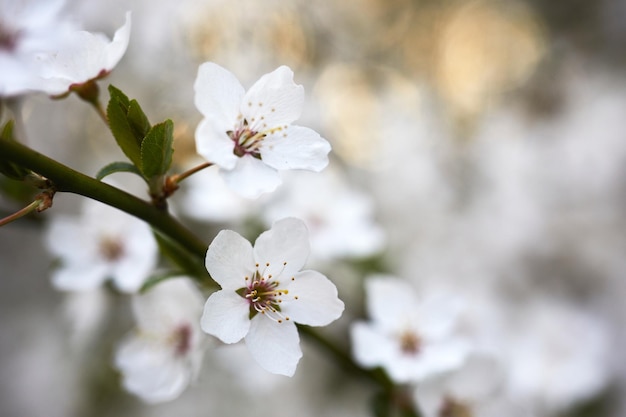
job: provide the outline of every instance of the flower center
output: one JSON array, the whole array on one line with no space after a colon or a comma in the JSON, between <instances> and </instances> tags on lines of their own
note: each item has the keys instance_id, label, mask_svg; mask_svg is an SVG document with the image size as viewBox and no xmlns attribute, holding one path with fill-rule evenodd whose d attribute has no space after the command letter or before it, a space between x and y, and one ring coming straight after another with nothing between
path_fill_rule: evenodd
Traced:
<instances>
[{"instance_id":1,"label":"flower center","mask_svg":"<svg viewBox=\"0 0 626 417\"><path fill-rule=\"evenodd\" d=\"M7 26L0 22L0 51L12 51L16 48L18 37L18 33L11 31Z\"/></svg>"},{"instance_id":2,"label":"flower center","mask_svg":"<svg viewBox=\"0 0 626 417\"><path fill-rule=\"evenodd\" d=\"M473 413L468 405L458 401L448 396L446 396L437 416L440 417L472 417Z\"/></svg>"},{"instance_id":3,"label":"flower center","mask_svg":"<svg viewBox=\"0 0 626 417\"><path fill-rule=\"evenodd\" d=\"M269 134L274 134L282 131L283 138L287 137L287 125L274 127L270 127L264 122L265 117L261 116L258 121L262 129L257 131L251 128L249 123L256 124L254 116L251 118L250 123L244 117L243 119L241 113L238 118L240 121L239 126L234 130L230 130L226 132L227 134L234 143L233 153L238 156L250 155L258 159L261 159L260 149L264 138ZM272 113L276 110L272 108ZM263 104L259 103L260 107Z\"/></svg>"},{"instance_id":4,"label":"flower center","mask_svg":"<svg viewBox=\"0 0 626 417\"><path fill-rule=\"evenodd\" d=\"M124 252L124 246L120 240L110 236L105 236L100 240L100 244L99 248L102 255L107 261L114 261L119 260L122 256Z\"/></svg>"},{"instance_id":5,"label":"flower center","mask_svg":"<svg viewBox=\"0 0 626 417\"><path fill-rule=\"evenodd\" d=\"M252 278L245 277L247 285L237 290L237 293L248 301L250 305L250 320L257 314L260 313L265 315L276 322L281 323L285 320L289 321L289 317L285 316L281 311L282 296L288 294L288 290L279 288L280 284L279 280L273 279L271 274L265 277L257 269Z\"/></svg>"},{"instance_id":6,"label":"flower center","mask_svg":"<svg viewBox=\"0 0 626 417\"><path fill-rule=\"evenodd\" d=\"M173 336L174 340L175 354L177 356L183 356L189 352L191 345L191 337L192 333L191 328L189 324L183 324L176 328Z\"/></svg>"},{"instance_id":7,"label":"flower center","mask_svg":"<svg viewBox=\"0 0 626 417\"><path fill-rule=\"evenodd\" d=\"M422 341L420 337L414 332L410 330L405 330L400 336L400 347L403 353L410 355L416 355L420 352L422 345Z\"/></svg>"},{"instance_id":8,"label":"flower center","mask_svg":"<svg viewBox=\"0 0 626 417\"><path fill-rule=\"evenodd\" d=\"M238 156L241 157L248 154L256 158L261 159L259 148L263 139L266 135L265 133L253 131L248 126L248 122L244 118L242 125L234 131L227 131L228 135L234 143L233 153Z\"/></svg>"}]
</instances>

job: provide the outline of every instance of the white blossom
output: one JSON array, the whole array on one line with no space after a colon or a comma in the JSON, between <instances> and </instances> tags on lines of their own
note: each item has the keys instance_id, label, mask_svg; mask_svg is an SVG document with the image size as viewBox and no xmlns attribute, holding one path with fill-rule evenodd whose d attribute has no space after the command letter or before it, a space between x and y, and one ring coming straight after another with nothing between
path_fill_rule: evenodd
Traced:
<instances>
[{"instance_id":1,"label":"white blossom","mask_svg":"<svg viewBox=\"0 0 626 417\"><path fill-rule=\"evenodd\" d=\"M346 180L336 171L328 169L321 173L301 172L289 178L286 182L284 192L269 201L264 215L265 219L271 221L289 216L293 216L303 219L310 233L313 258L328 259L347 257L362 257L371 255L382 249L385 242L385 236L381 227L374 221L373 210L373 202L368 195L349 186Z\"/></svg>"},{"instance_id":2,"label":"white blossom","mask_svg":"<svg viewBox=\"0 0 626 417\"><path fill-rule=\"evenodd\" d=\"M539 413L552 413L570 408L581 402L592 398L608 385L611 371L611 347L616 343L611 338L607 324L595 315L577 306L571 306L556 299L538 299L527 305L525 309L519 311L519 322L512 321L511 333L504 350L506 362L509 364L508 385L511 396L530 405Z\"/></svg>"},{"instance_id":3,"label":"white blossom","mask_svg":"<svg viewBox=\"0 0 626 417\"><path fill-rule=\"evenodd\" d=\"M469 358L461 368L427 379L418 384L415 390L415 400L421 412L424 417L462 417L466 416L483 417L520 417L529 416L525 408L509 399L504 388L505 375L503 366L494 357L482 355L474 355Z\"/></svg>"},{"instance_id":4,"label":"white blossom","mask_svg":"<svg viewBox=\"0 0 626 417\"><path fill-rule=\"evenodd\" d=\"M220 231L207 250L206 263L207 270L222 289L212 294L206 302L201 322L203 330L227 343L235 343L243 338L254 359L265 369L273 373L292 376L302 355L296 323L314 326L324 326L339 318L345 306L338 297L335 285L319 272L308 270L301 271L309 254L308 233L303 221L293 218L286 218L275 223L270 230L263 233L257 238L254 247L244 238L235 232L228 230Z\"/></svg>"},{"instance_id":5,"label":"white blossom","mask_svg":"<svg viewBox=\"0 0 626 417\"><path fill-rule=\"evenodd\" d=\"M104 34L85 31L73 31L69 36L69 41L61 48L42 53L37 56L40 67L41 84L37 88L51 95L58 95L68 92L71 88L105 76L114 68L121 59L126 51L129 42L131 25L131 12L127 12L124 25L116 31L112 40L108 39Z\"/></svg>"},{"instance_id":6,"label":"white blossom","mask_svg":"<svg viewBox=\"0 0 626 417\"><path fill-rule=\"evenodd\" d=\"M60 259L60 266L52 271L52 282L55 287L61 290L77 291L94 289L110 278L118 289L124 292L133 292L138 290L155 266L157 261L157 246L150 227L142 221L114 208L95 201L86 199L80 216L61 216L52 219L46 234L46 243L49 251Z\"/></svg>"},{"instance_id":7,"label":"white blossom","mask_svg":"<svg viewBox=\"0 0 626 417\"><path fill-rule=\"evenodd\" d=\"M463 363L469 351L469 342L459 335L456 328L459 319L460 303L456 298L434 295L421 299L407 282L397 278L385 276L369 277L365 284L367 309L371 322L355 322L352 326L351 331L353 354L357 362L366 368L383 367L393 381L400 383L417 382L433 375L460 367Z\"/></svg>"},{"instance_id":8,"label":"white blossom","mask_svg":"<svg viewBox=\"0 0 626 417\"><path fill-rule=\"evenodd\" d=\"M316 132L311 129L290 124L300 117L304 101L304 88L294 83L292 69L282 66L260 78L247 92L232 73L216 64L207 62L200 66L194 86L196 106L204 117L195 132L197 152L209 161L217 165L227 184L244 197L254 198L265 192L274 190L282 181L277 170L294 169L304 169L319 172L328 165L329 143Z\"/></svg>"},{"instance_id":9,"label":"white blossom","mask_svg":"<svg viewBox=\"0 0 626 417\"><path fill-rule=\"evenodd\" d=\"M138 396L148 403L155 403L167 401L177 398L196 377L200 369L206 343L204 335L199 326L199 319L202 312L203 298L199 291L187 277L177 277L158 284L146 293L133 296L132 306L137 325L136 329L121 342L116 350L115 365L123 373L123 386L130 392Z\"/></svg>"},{"instance_id":10,"label":"white blossom","mask_svg":"<svg viewBox=\"0 0 626 417\"><path fill-rule=\"evenodd\" d=\"M179 206L180 210L190 217L197 220L206 221L226 222L239 221L252 213L254 208L257 208L254 200L247 199L233 192L230 188L226 186L223 180L217 171L216 167L210 167L187 178L182 185L184 193L182 195L182 200Z\"/></svg>"},{"instance_id":11,"label":"white blossom","mask_svg":"<svg viewBox=\"0 0 626 417\"><path fill-rule=\"evenodd\" d=\"M68 34L72 26L67 21L62 19L59 13L65 4L64 0L2 0L0 4L0 69L0 96L9 97L27 93L37 89L39 70L35 57L39 53L54 50L64 45L68 40Z\"/></svg>"}]
</instances>

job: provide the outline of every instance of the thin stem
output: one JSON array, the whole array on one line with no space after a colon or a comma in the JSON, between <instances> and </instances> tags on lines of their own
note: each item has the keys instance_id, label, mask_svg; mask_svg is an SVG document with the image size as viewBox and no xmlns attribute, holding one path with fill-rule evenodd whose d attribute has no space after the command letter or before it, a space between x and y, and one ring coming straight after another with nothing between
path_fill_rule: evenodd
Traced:
<instances>
[{"instance_id":1,"label":"thin stem","mask_svg":"<svg viewBox=\"0 0 626 417\"><path fill-rule=\"evenodd\" d=\"M153 196L153 202L156 202L155 206L159 207L159 203L162 205L167 204L166 199L170 197L175 192L179 189L179 183L186 178L204 169L213 165L213 163L205 162L185 172L165 177L161 190L161 194L155 194L156 198Z\"/></svg>"},{"instance_id":2,"label":"thin stem","mask_svg":"<svg viewBox=\"0 0 626 417\"><path fill-rule=\"evenodd\" d=\"M177 184L179 183L190 176L200 171L213 165L214 164L210 162L206 162L202 164L201 164L182 173L173 175L171 177L171 181Z\"/></svg>"},{"instance_id":3,"label":"thin stem","mask_svg":"<svg viewBox=\"0 0 626 417\"><path fill-rule=\"evenodd\" d=\"M167 213L132 195L74 170L17 142L4 140L0 140L0 158L11 161L44 176L53 183L56 191L61 192L68 192L85 196L97 200L126 212L145 221L196 256L202 259L205 255L208 245L197 237L175 219Z\"/></svg>"},{"instance_id":4,"label":"thin stem","mask_svg":"<svg viewBox=\"0 0 626 417\"><path fill-rule=\"evenodd\" d=\"M98 99L90 102L95 109L98 114L107 126L109 125L108 117L104 108L100 100Z\"/></svg>"},{"instance_id":5,"label":"thin stem","mask_svg":"<svg viewBox=\"0 0 626 417\"><path fill-rule=\"evenodd\" d=\"M43 200L41 199L37 199L29 204L29 205L14 213L0 220L0 227L1 227L26 215L32 213L30 212L36 211L38 207Z\"/></svg>"},{"instance_id":6,"label":"thin stem","mask_svg":"<svg viewBox=\"0 0 626 417\"><path fill-rule=\"evenodd\" d=\"M83 100L91 104L108 127L109 124L108 117L100 101L100 89L97 82L99 79L107 75L107 72L103 70L97 77L80 84L74 84L69 87L68 93L73 92L79 96Z\"/></svg>"}]
</instances>

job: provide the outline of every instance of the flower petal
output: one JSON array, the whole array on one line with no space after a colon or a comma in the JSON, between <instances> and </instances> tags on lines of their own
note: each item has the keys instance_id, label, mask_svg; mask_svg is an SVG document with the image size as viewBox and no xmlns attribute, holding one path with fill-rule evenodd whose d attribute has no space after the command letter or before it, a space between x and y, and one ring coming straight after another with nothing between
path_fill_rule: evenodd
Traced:
<instances>
[{"instance_id":1,"label":"flower petal","mask_svg":"<svg viewBox=\"0 0 626 417\"><path fill-rule=\"evenodd\" d=\"M122 244L124 248L123 256L112 264L111 277L117 288L123 292L134 292L138 290L148 276L154 269L158 261L158 248L151 231L145 223L137 222L133 221L128 223L127 235L123 236L124 240Z\"/></svg>"},{"instance_id":2,"label":"flower petal","mask_svg":"<svg viewBox=\"0 0 626 417\"><path fill-rule=\"evenodd\" d=\"M88 227L82 222L75 217L65 216L58 216L51 219L48 225L45 236L46 247L53 255L61 257L67 263L95 261L98 257L98 243Z\"/></svg>"},{"instance_id":3,"label":"flower petal","mask_svg":"<svg viewBox=\"0 0 626 417\"><path fill-rule=\"evenodd\" d=\"M274 191L282 181L277 171L267 165L260 160L249 155L245 155L237 160L236 166L231 170L222 169L220 172L226 184L234 191L240 195L247 198L258 198L262 193Z\"/></svg>"},{"instance_id":4,"label":"flower petal","mask_svg":"<svg viewBox=\"0 0 626 417\"><path fill-rule=\"evenodd\" d=\"M447 294L433 294L424 299L419 307L420 324L419 325L421 334L426 338L433 340L444 339L448 337L454 331L454 327L458 324L458 319L463 307L461 299Z\"/></svg>"},{"instance_id":5,"label":"flower petal","mask_svg":"<svg viewBox=\"0 0 626 417\"><path fill-rule=\"evenodd\" d=\"M115 357L115 365L123 373L123 386L130 392L140 397L148 403L157 403L172 400L178 397L186 387L191 379L192 371L183 361L177 360L165 344L156 343L136 335L130 335L119 344Z\"/></svg>"},{"instance_id":6,"label":"flower petal","mask_svg":"<svg viewBox=\"0 0 626 417\"><path fill-rule=\"evenodd\" d=\"M460 368L464 363L469 354L470 348L469 343L462 339L458 338L452 338L448 340L440 343L426 344L414 362L413 366L404 368L401 372L406 373L409 378L414 381L420 381L436 374Z\"/></svg>"},{"instance_id":7,"label":"flower petal","mask_svg":"<svg viewBox=\"0 0 626 417\"><path fill-rule=\"evenodd\" d=\"M117 29L111 42L106 46L105 51L106 58L105 69L110 70L116 66L127 50L130 36L131 26L131 13L129 10L125 16L125 21L124 25Z\"/></svg>"},{"instance_id":8,"label":"flower petal","mask_svg":"<svg viewBox=\"0 0 626 417\"><path fill-rule=\"evenodd\" d=\"M373 321L379 324L384 328L388 330L395 330L398 326L403 324L407 315L415 312L417 308L416 303L418 301L414 289L405 281L394 277L382 275L375 275L367 280L365 284L366 290L366 299L368 312Z\"/></svg>"},{"instance_id":9,"label":"flower petal","mask_svg":"<svg viewBox=\"0 0 626 417\"><path fill-rule=\"evenodd\" d=\"M222 124L224 122L210 118L202 120L196 128L195 137L196 149L197 153L206 159L206 160L226 169L233 169L236 165L239 158L233 153L234 143L228 136L226 132L227 128Z\"/></svg>"},{"instance_id":10,"label":"flower petal","mask_svg":"<svg viewBox=\"0 0 626 417\"><path fill-rule=\"evenodd\" d=\"M252 356L262 367L271 373L292 376L295 372L298 361L303 356L299 344L299 337L296 326L293 322L287 322L277 323L261 314L259 314L253 318L249 333L245 336L245 341Z\"/></svg>"},{"instance_id":11,"label":"flower petal","mask_svg":"<svg viewBox=\"0 0 626 417\"><path fill-rule=\"evenodd\" d=\"M250 127L254 131L264 131L271 128L288 125L300 117L304 102L304 88L300 85L295 84L293 80L293 71L285 66L281 66L272 72L264 75L248 90L241 103L241 113L248 122Z\"/></svg>"},{"instance_id":12,"label":"flower petal","mask_svg":"<svg viewBox=\"0 0 626 417\"><path fill-rule=\"evenodd\" d=\"M268 135L264 140L260 150L263 161L270 166L278 170L291 169L304 169L318 172L324 169L328 164L328 154L331 149L331 145L314 130L304 127L291 125L282 130Z\"/></svg>"},{"instance_id":13,"label":"flower petal","mask_svg":"<svg viewBox=\"0 0 626 417\"><path fill-rule=\"evenodd\" d=\"M393 343L390 339L370 325L363 322L356 322L350 327L350 332L352 343L352 350L355 360L361 365L365 367L372 368L381 365L386 362L387 358L391 357L395 351L395 347Z\"/></svg>"},{"instance_id":14,"label":"flower petal","mask_svg":"<svg viewBox=\"0 0 626 417\"><path fill-rule=\"evenodd\" d=\"M336 286L326 277L320 273L315 271L303 271L295 275L293 282L289 280L287 285L288 294L284 296L281 305L282 312L292 320L298 323L313 326L324 326L339 318L344 310L344 304L338 297Z\"/></svg>"},{"instance_id":15,"label":"flower petal","mask_svg":"<svg viewBox=\"0 0 626 417\"><path fill-rule=\"evenodd\" d=\"M310 246L308 236L308 231L303 221L299 219L291 217L277 221L272 225L271 229L263 233L257 238L254 248L254 255L256 262L264 266L264 277L270 274L275 278L290 279L294 274L302 269L310 253ZM265 267L268 262L269 266Z\"/></svg>"},{"instance_id":16,"label":"flower petal","mask_svg":"<svg viewBox=\"0 0 626 417\"><path fill-rule=\"evenodd\" d=\"M189 324L192 331L199 330L199 320L203 311L205 299L190 278L183 276L171 278L151 288L147 292L134 296L131 301L131 305L135 319L139 328L152 334L168 337L172 331L182 325Z\"/></svg>"},{"instance_id":17,"label":"flower petal","mask_svg":"<svg viewBox=\"0 0 626 417\"><path fill-rule=\"evenodd\" d=\"M205 263L207 270L215 281L224 289L237 290L245 285L245 276L251 277L254 272L254 263L253 250L250 242L234 231L228 230L221 230L209 246L206 256Z\"/></svg>"},{"instance_id":18,"label":"flower petal","mask_svg":"<svg viewBox=\"0 0 626 417\"><path fill-rule=\"evenodd\" d=\"M211 118L216 121L223 121L225 128L224 132L233 128L239 114L239 108L245 93L244 88L232 73L219 65L210 62L206 62L200 65L194 85L195 96L194 101L197 108L205 117Z\"/></svg>"},{"instance_id":19,"label":"flower petal","mask_svg":"<svg viewBox=\"0 0 626 417\"><path fill-rule=\"evenodd\" d=\"M67 92L72 85L85 83L105 74L103 72L112 70L125 53L129 42L131 23L131 13L127 11L125 24L117 30L111 42L104 34L81 31L74 31L68 37L68 41L58 50L39 53L36 58L40 64L41 84L39 88L49 94L59 94Z\"/></svg>"},{"instance_id":20,"label":"flower petal","mask_svg":"<svg viewBox=\"0 0 626 417\"><path fill-rule=\"evenodd\" d=\"M75 263L60 267L52 272L52 283L54 287L60 290L78 291L91 290L96 288L106 280L110 266L102 262L97 263Z\"/></svg>"},{"instance_id":21,"label":"flower petal","mask_svg":"<svg viewBox=\"0 0 626 417\"><path fill-rule=\"evenodd\" d=\"M133 293L139 290L151 271L156 262L151 262L148 258L148 263L141 258L128 257L118 262L111 266L111 279L118 290L125 293Z\"/></svg>"},{"instance_id":22,"label":"flower petal","mask_svg":"<svg viewBox=\"0 0 626 417\"><path fill-rule=\"evenodd\" d=\"M221 290L212 294L206 302L201 320L201 327L205 332L217 337L225 343L235 343L242 339L248 332L250 328L249 309L249 303L242 297L233 291L227 290Z\"/></svg>"}]
</instances>

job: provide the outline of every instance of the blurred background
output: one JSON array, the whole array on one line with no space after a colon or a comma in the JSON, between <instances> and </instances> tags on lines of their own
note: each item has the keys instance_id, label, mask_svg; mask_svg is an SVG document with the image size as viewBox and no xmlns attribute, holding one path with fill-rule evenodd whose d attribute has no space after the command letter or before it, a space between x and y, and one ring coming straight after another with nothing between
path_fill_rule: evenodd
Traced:
<instances>
[{"instance_id":1,"label":"blurred background","mask_svg":"<svg viewBox=\"0 0 626 417\"><path fill-rule=\"evenodd\" d=\"M626 2L615 0L582 1L498 0L373 0L327 1L179 0L175 2L75 0L66 9L88 29L112 35L129 9L133 11L131 42L124 59L101 86L112 83L140 102L153 123L171 117L175 124L175 169L180 171L196 163L193 134L201 116L193 104L193 84L199 63L211 60L231 70L246 88L262 75L285 63L308 94L300 125L313 127L332 143L331 184L303 184L288 172L278 192L254 202L241 201L218 189L209 198L196 195L211 173L184 188L173 198L172 209L210 241L217 229L228 227L254 238L277 214L315 207L316 213L301 214L339 227L347 222L332 220L339 213L355 222L352 229L334 229L337 236L359 236L358 241L324 251L339 238L322 235L309 263L335 281L348 308L341 321L327 330L347 347L349 322L363 315L363 280L374 272L386 272L411 281L421 292L446 291L462 294L470 306L467 322L485 343L496 347L507 370L506 385L511 397L531 410L530 415L570 417L626 415L626 302L626 54ZM370 386L342 374L313 347L303 343L305 355L293 380L269 377L237 360L238 368L225 366L232 352L208 354L199 381L174 402L150 407L123 391L110 361L116 342L133 326L127 298L110 293L68 294L53 290L48 277L54 262L43 244L46 220L58 213L77 213L81 198L58 194L51 211L0 228L0 414L7 416L111 416L244 415L271 398L275 416L368 416ZM109 162L124 158L95 112L74 96L58 102L38 95L25 100L23 109L29 146L91 176ZM4 216L21 208L29 193L1 177L0 214ZM117 179L127 188L144 192L134 178L120 174ZM353 200L334 206L348 191L356 194Z\"/></svg>"}]
</instances>

